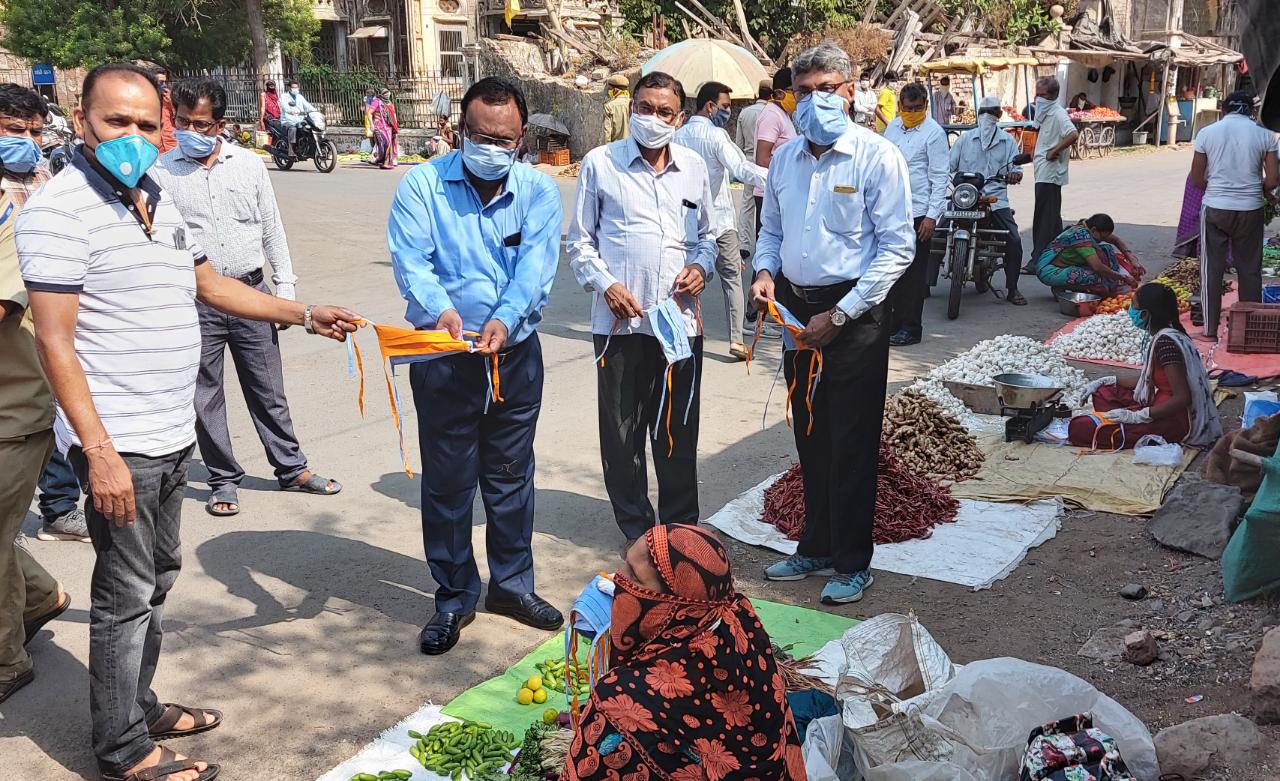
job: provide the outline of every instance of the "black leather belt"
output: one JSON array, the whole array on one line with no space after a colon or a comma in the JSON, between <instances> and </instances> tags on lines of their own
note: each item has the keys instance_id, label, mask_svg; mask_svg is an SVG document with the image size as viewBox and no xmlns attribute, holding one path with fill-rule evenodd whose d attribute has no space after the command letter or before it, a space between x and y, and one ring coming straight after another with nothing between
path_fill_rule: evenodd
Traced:
<instances>
[{"instance_id":1,"label":"black leather belt","mask_svg":"<svg viewBox=\"0 0 1280 781\"><path fill-rule=\"evenodd\" d=\"M240 277L237 279L245 284L254 287L261 285L264 281L264 276L261 270L258 270L246 275Z\"/></svg>"},{"instance_id":2,"label":"black leather belt","mask_svg":"<svg viewBox=\"0 0 1280 781\"><path fill-rule=\"evenodd\" d=\"M785 282L794 296L802 302L808 305L833 305L837 302L856 286L857 280L850 281L821 286L802 286L794 284L787 280Z\"/></svg>"}]
</instances>

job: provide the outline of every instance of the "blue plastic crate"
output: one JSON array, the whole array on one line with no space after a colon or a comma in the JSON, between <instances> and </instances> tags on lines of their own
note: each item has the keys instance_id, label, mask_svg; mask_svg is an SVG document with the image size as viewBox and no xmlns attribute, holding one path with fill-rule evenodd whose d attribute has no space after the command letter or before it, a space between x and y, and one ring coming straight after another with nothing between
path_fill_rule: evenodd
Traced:
<instances>
[{"instance_id":1,"label":"blue plastic crate","mask_svg":"<svg viewBox=\"0 0 1280 781\"><path fill-rule=\"evenodd\" d=\"M1280 304L1280 284L1270 284L1263 287L1263 303L1270 304Z\"/></svg>"}]
</instances>

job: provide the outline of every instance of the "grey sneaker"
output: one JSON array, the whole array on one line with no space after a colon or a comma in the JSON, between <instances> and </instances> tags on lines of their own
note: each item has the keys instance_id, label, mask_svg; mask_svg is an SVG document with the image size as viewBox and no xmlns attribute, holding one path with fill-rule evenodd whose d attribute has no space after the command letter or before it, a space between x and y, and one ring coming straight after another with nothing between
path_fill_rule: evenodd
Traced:
<instances>
[{"instance_id":1,"label":"grey sneaker","mask_svg":"<svg viewBox=\"0 0 1280 781\"><path fill-rule=\"evenodd\" d=\"M797 581L814 574L831 574L831 558L810 557L794 554L789 557L766 568L765 573L766 579L774 581Z\"/></svg>"},{"instance_id":2,"label":"grey sneaker","mask_svg":"<svg viewBox=\"0 0 1280 781\"><path fill-rule=\"evenodd\" d=\"M88 530L86 517L81 509L78 508L52 520L45 520L37 534L38 539L46 541L78 541L87 543L91 541Z\"/></svg>"}]
</instances>

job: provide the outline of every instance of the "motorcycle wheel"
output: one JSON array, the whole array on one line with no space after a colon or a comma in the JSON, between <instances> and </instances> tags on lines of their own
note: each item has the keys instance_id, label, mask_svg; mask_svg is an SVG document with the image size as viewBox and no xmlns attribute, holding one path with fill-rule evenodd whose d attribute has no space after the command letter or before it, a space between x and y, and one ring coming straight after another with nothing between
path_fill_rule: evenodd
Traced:
<instances>
[{"instance_id":1,"label":"motorcycle wheel","mask_svg":"<svg viewBox=\"0 0 1280 781\"><path fill-rule=\"evenodd\" d=\"M959 314L962 293L965 285L969 251L969 239L958 238L953 242L950 260L950 286L947 309L947 319L952 320L957 318Z\"/></svg>"},{"instance_id":2,"label":"motorcycle wheel","mask_svg":"<svg viewBox=\"0 0 1280 781\"><path fill-rule=\"evenodd\" d=\"M314 163L317 170L322 173L330 173L336 168L337 158L337 153L336 144L330 140L326 139L319 144L316 151L314 159Z\"/></svg>"},{"instance_id":3,"label":"motorcycle wheel","mask_svg":"<svg viewBox=\"0 0 1280 781\"><path fill-rule=\"evenodd\" d=\"M287 171L292 168L294 161L288 157L272 151L272 155L274 163L279 170Z\"/></svg>"}]
</instances>

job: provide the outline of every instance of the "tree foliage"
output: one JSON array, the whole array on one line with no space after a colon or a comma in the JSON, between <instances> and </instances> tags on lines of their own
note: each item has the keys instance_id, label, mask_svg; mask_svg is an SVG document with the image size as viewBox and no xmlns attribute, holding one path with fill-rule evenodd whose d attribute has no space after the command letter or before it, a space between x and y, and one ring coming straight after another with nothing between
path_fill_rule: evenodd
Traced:
<instances>
[{"instance_id":1,"label":"tree foliage","mask_svg":"<svg viewBox=\"0 0 1280 781\"><path fill-rule=\"evenodd\" d=\"M243 0L38 0L2 0L0 23L6 28L2 44L16 55L64 68L95 65L110 61L148 60L176 67L206 67L237 64L248 60L250 41ZM264 7L267 38L280 43L283 53L306 60L320 24L311 13L309 0L265 0Z\"/></svg>"}]
</instances>

